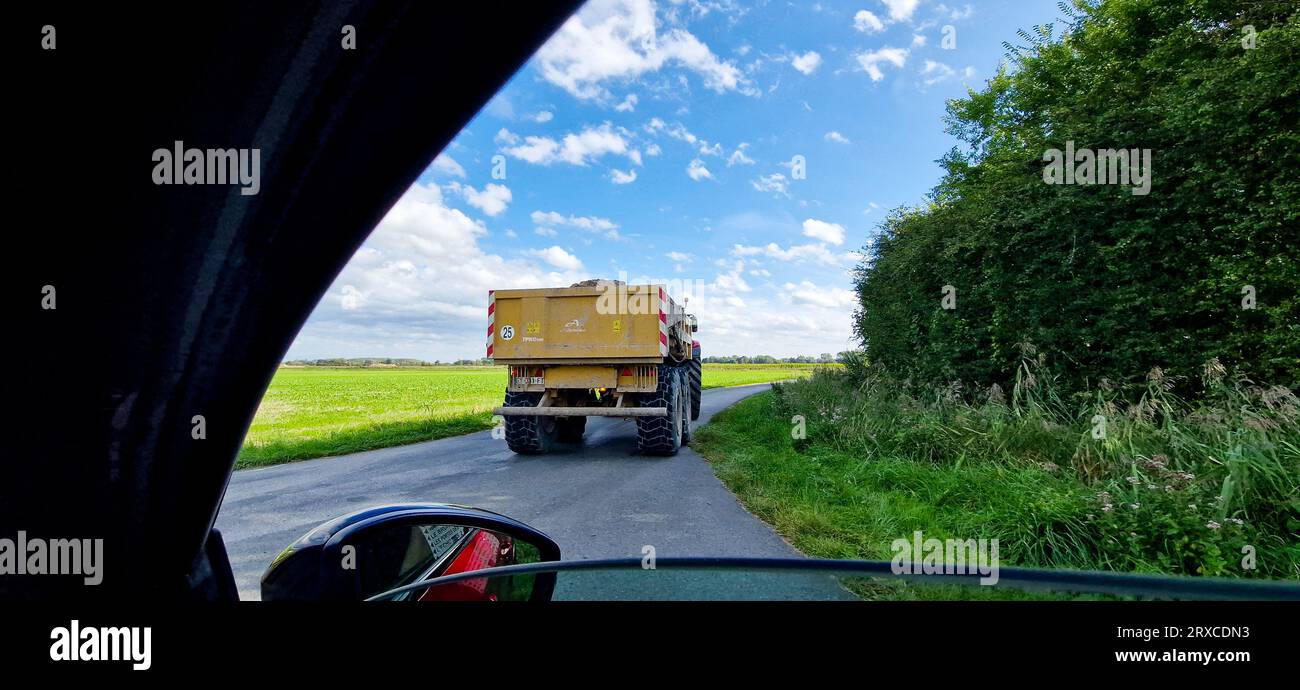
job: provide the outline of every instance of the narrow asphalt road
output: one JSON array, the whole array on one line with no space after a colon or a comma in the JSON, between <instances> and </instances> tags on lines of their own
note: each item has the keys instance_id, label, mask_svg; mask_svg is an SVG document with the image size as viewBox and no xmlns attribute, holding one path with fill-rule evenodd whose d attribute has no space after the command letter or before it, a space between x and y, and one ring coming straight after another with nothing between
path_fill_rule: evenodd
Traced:
<instances>
[{"instance_id":1,"label":"narrow asphalt road","mask_svg":"<svg viewBox=\"0 0 1300 690\"><path fill-rule=\"evenodd\" d=\"M714 475L709 465L688 447L670 458L643 456L635 453L635 428L632 420L589 418L583 444L566 446L544 456L518 456L487 432L342 456L234 472L216 521L225 541L242 599L258 599L260 575L280 550L322 521L363 508L393 502L441 502L471 505L508 515L544 531L559 543L564 560L642 556L643 545L654 545L657 556L728 556L791 557L799 554L765 524L748 513ZM769 387L765 384L704 391L699 427L720 410Z\"/></svg>"}]
</instances>

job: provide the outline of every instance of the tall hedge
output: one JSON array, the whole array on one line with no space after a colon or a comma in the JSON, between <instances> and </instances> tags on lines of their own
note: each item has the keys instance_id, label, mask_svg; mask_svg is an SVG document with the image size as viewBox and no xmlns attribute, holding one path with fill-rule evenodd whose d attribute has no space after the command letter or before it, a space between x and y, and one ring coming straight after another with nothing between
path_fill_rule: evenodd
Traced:
<instances>
[{"instance_id":1,"label":"tall hedge","mask_svg":"<svg viewBox=\"0 0 1300 690\"><path fill-rule=\"evenodd\" d=\"M1083 387L1103 378L1137 381L1155 366L1192 381L1211 357L1265 384L1300 385L1300 24L1300 3L1217 0L1081 0L1067 7L1055 30L1037 26L1008 48L1009 64L980 91L948 103L947 130L962 142L941 161L946 173L923 206L894 210L856 273L861 305L856 327L872 361L921 381L1007 382L1013 376L1020 342L1032 342L1067 383ZM1093 149L1151 149L1153 173L1149 194L1141 195L1119 185L1051 185L1044 182L1044 154L1067 146ZM956 309L943 309L944 285L956 288ZM1255 309L1243 308L1247 289L1253 289Z\"/></svg>"}]
</instances>

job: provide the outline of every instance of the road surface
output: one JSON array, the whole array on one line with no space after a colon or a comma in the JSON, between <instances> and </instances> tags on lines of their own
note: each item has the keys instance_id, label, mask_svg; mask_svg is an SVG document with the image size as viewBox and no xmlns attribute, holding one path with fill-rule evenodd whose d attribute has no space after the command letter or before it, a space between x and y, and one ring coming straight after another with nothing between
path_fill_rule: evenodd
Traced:
<instances>
[{"instance_id":1,"label":"road surface","mask_svg":"<svg viewBox=\"0 0 1300 690\"><path fill-rule=\"evenodd\" d=\"M440 502L470 505L508 515L542 530L559 543L564 560L627 557L641 558L644 545L653 545L657 556L732 556L787 557L800 555L768 526L748 513L716 478L708 464L688 447L674 457L651 457L635 454L635 426L631 420L591 417L582 445L560 445L558 450L542 456L516 456L488 431L411 445L234 472L216 522L223 535L242 600L258 599L260 575L281 549L323 521L363 508L393 502ZM769 386L761 384L704 391L699 427L718 411Z\"/></svg>"}]
</instances>

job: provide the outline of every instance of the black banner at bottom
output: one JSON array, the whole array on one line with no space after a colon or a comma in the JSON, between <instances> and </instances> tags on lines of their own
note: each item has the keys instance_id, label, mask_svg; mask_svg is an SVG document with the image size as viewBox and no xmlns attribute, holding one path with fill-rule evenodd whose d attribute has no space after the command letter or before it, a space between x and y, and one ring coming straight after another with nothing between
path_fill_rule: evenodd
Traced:
<instances>
[{"instance_id":1,"label":"black banner at bottom","mask_svg":"<svg viewBox=\"0 0 1300 690\"><path fill-rule=\"evenodd\" d=\"M862 670L912 667L927 675L962 669L1055 668L1059 670L1137 670L1248 673L1295 668L1297 604L1165 602L1013 603L978 602L864 603L838 604L655 603L516 605L465 604L338 606L247 604L176 607L80 605L72 603L6 604L0 642L0 660L8 670L23 669L49 674L159 674L259 676L260 670L285 666L365 675L375 669L427 679L431 669L455 670L451 659L496 659L511 667L524 660L582 668L594 662L652 665L659 671L703 665L751 672L805 667L811 658Z\"/></svg>"}]
</instances>

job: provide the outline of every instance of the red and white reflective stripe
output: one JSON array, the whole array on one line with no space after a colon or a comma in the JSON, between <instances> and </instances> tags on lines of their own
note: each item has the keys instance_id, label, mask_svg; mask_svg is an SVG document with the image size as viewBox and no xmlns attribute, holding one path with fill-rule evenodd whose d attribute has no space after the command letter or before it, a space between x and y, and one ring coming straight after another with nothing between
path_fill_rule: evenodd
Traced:
<instances>
[{"instance_id":1,"label":"red and white reflective stripe","mask_svg":"<svg viewBox=\"0 0 1300 690\"><path fill-rule=\"evenodd\" d=\"M495 307L495 295L493 290L488 290L488 305L487 309L488 313L487 342L486 354L487 358L493 358Z\"/></svg>"},{"instance_id":2,"label":"red and white reflective stripe","mask_svg":"<svg viewBox=\"0 0 1300 690\"><path fill-rule=\"evenodd\" d=\"M668 310L668 305L666 292L663 287L659 287L659 328L660 350L661 356L667 356L669 351L668 324L667 314Z\"/></svg>"}]
</instances>

